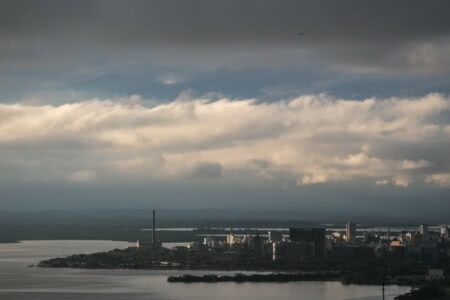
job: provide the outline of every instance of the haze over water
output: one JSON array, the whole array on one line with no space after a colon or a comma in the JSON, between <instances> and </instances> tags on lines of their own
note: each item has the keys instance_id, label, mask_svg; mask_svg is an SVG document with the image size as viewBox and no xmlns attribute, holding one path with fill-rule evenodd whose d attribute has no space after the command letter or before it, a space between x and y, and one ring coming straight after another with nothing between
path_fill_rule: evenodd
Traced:
<instances>
[{"instance_id":1,"label":"haze over water","mask_svg":"<svg viewBox=\"0 0 450 300\"><path fill-rule=\"evenodd\" d=\"M20 243L10 244L0 244L0 299L5 300L26 299L35 300L40 299L59 300L76 299L85 300L95 299L126 300L187 299L271 299L288 300L292 299L325 300L372 300L381 299L381 288L376 286L360 286L354 285L344 286L337 282L303 282L281 283L245 283L241 284L231 283L205 284L170 284L165 281L169 274L182 273L178 271L111 270L90 270L31 268L27 266L46 258L77 253L89 253L117 248L124 248L130 244L126 242L98 241L25 241ZM387 290L388 295L387 299L393 299L394 296L407 292L409 288L405 287L389 286ZM206 273L201 271L189 271L189 273Z\"/></svg>"}]
</instances>

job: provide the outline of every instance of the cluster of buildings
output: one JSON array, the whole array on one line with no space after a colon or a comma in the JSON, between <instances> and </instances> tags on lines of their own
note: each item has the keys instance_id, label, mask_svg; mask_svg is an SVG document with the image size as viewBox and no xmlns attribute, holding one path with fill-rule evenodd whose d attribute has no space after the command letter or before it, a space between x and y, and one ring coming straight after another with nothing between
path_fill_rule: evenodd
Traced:
<instances>
[{"instance_id":1,"label":"cluster of buildings","mask_svg":"<svg viewBox=\"0 0 450 300\"><path fill-rule=\"evenodd\" d=\"M450 243L448 225L442 225L439 231L431 231L426 224L422 224L415 230L404 230L392 232L388 230L358 228L354 222L349 221L346 225L344 230L316 227L290 228L288 232L284 231L269 232L263 235L257 234L236 234L232 232L224 236L210 236L204 237L201 247L205 247L209 249L220 248L225 248L231 251L249 251L258 256L270 257L274 261L280 261L290 264L296 264L309 261L316 261L326 259L330 261L348 261L369 260L380 256L406 262L420 262L430 266L438 265L443 259L450 257Z\"/></svg>"},{"instance_id":2,"label":"cluster of buildings","mask_svg":"<svg viewBox=\"0 0 450 300\"><path fill-rule=\"evenodd\" d=\"M339 263L366 262L382 257L391 262L418 263L434 268L447 265L450 260L450 247L449 230L447 224L431 228L424 223L417 228L398 228L392 231L388 228L376 228L358 227L356 223L349 221L344 228L304 227L275 230L269 231L253 230L254 234L249 234L250 230L241 230L236 233L232 231L228 234L204 234L202 242L195 242L187 244L187 250L198 250L197 253L205 253L202 251L210 251L215 255L230 254L245 255L266 263L269 262L286 266L296 266L310 262L314 263L319 262ZM156 239L156 220L155 211L153 211L152 243L137 243L137 247L146 246L161 248L161 242Z\"/></svg>"},{"instance_id":3,"label":"cluster of buildings","mask_svg":"<svg viewBox=\"0 0 450 300\"><path fill-rule=\"evenodd\" d=\"M247 251L259 257L268 255L270 252L269 242L271 239L270 235L261 235L257 234L253 235L249 234L240 234L230 233L224 237L220 236L210 236L204 237L202 246L206 247L209 249L215 249L219 248L237 251Z\"/></svg>"},{"instance_id":4,"label":"cluster of buildings","mask_svg":"<svg viewBox=\"0 0 450 300\"><path fill-rule=\"evenodd\" d=\"M192 247L205 247L209 249L225 249L236 252L248 252L257 257L270 257L272 261L286 260L292 263L298 260L317 259L326 257L326 230L323 228L290 228L288 234L284 234L280 231L268 231L267 234L237 234L232 232L224 236L220 235L211 235L204 237L202 245L193 244Z\"/></svg>"},{"instance_id":5,"label":"cluster of buildings","mask_svg":"<svg viewBox=\"0 0 450 300\"><path fill-rule=\"evenodd\" d=\"M329 237L329 253L339 258L353 257L353 259L367 259L373 256L381 256L394 259L398 261L420 262L429 266L437 265L442 261L450 257L450 243L448 229L448 225L441 225L439 231L430 229L426 224L420 225L417 230L402 230L390 233L389 229L381 231L379 230L364 230L356 231L356 225L349 221L346 225L345 235L334 231Z\"/></svg>"}]
</instances>

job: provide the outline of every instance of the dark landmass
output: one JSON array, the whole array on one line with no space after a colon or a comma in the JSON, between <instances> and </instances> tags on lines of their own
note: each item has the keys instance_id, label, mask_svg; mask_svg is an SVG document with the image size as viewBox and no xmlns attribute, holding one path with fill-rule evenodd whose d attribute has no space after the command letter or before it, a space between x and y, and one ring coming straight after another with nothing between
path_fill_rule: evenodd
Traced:
<instances>
[{"instance_id":1,"label":"dark landmass","mask_svg":"<svg viewBox=\"0 0 450 300\"><path fill-rule=\"evenodd\" d=\"M169 276L167 280L173 283L179 282L184 283L196 283L200 282L205 283L232 282L281 282L304 281L338 281L344 284L382 285L383 283L389 285L403 285L407 286L423 284L426 281L419 279L409 279L392 277L385 280L381 279L378 279L376 275L372 277L367 275L353 281L352 279L359 277L361 273L354 273L354 274L338 272L314 272L310 273L281 273L259 274L246 274L238 273L234 275L218 275L214 274L200 275L202 276L188 274L177 276Z\"/></svg>"},{"instance_id":2,"label":"dark landmass","mask_svg":"<svg viewBox=\"0 0 450 300\"><path fill-rule=\"evenodd\" d=\"M169 276L167 280L168 282L177 283L175 282L190 283L202 282L206 283L229 282L236 282L240 283L245 282L281 282L304 281L336 281L341 278L341 274L337 272L328 272L326 273L291 273L293 274L285 273L257 274L250 274L248 275L240 273L233 275L219 275L211 274L200 276L190 275L190 274L178 276Z\"/></svg>"},{"instance_id":3,"label":"dark landmass","mask_svg":"<svg viewBox=\"0 0 450 300\"><path fill-rule=\"evenodd\" d=\"M339 272L316 272L314 273L282 273L260 274L246 274L238 273L234 275L223 275L209 274L200 276L188 274L177 276L168 276L167 281L171 283L209 283L232 282L239 283L250 282L254 283L277 282L282 283L286 282L305 281L339 281L345 284L372 284L401 285L414 286L421 285L421 287L413 289L411 292L395 297L395 300L446 300L450 299L449 293L446 290L450 283L446 281L426 282L423 280L406 280L399 278L390 278L383 282L376 279L370 279L370 277L361 278L355 281L349 281L349 278L355 278L361 274L343 274Z\"/></svg>"},{"instance_id":4,"label":"dark landmass","mask_svg":"<svg viewBox=\"0 0 450 300\"><path fill-rule=\"evenodd\" d=\"M141 248L116 249L111 251L91 254L79 254L66 257L46 260L39 263L38 267L61 268L112 269L168 269L191 270L244 271L295 272L302 275L278 275L274 277L238 277L232 280L270 280L280 281L305 280L338 280L346 284L392 284L418 286L424 284L425 280L426 268L415 264L397 264L378 259L373 261L343 262L328 260L303 262L299 265L292 265L281 262L274 262L270 259L255 256L251 253L229 251L225 249L214 251L202 251L178 247L173 249L145 247ZM204 280L208 282L213 279L207 277L203 278L187 277L187 280ZM217 280L231 280L233 279L225 277ZM182 281L183 277L175 280Z\"/></svg>"},{"instance_id":5,"label":"dark landmass","mask_svg":"<svg viewBox=\"0 0 450 300\"><path fill-rule=\"evenodd\" d=\"M365 262L356 261L352 262L321 261L311 262L303 262L301 267L277 264L262 259L226 251L219 254L187 249L183 247L172 249L160 247L116 249L106 252L90 254L79 254L66 257L46 260L39 263L38 267L61 268L114 269L168 269L185 270L189 269L202 270L215 270L219 271L242 270L268 271L273 272L268 274L250 274L220 275L210 274L201 276L191 275L170 276L166 279L171 283L205 283L234 282L238 283L249 282L280 282L307 281L338 281L345 284L403 285L420 287L404 295L398 296L395 300L437 300L450 299L446 294L446 287L450 286L448 279L430 284L426 279L426 270L423 266L409 263L400 263L381 259Z\"/></svg>"},{"instance_id":6,"label":"dark landmass","mask_svg":"<svg viewBox=\"0 0 450 300\"><path fill-rule=\"evenodd\" d=\"M449 295L448 295L443 287L445 285L434 283L430 283L432 284L427 284L418 289L414 289L410 292L403 295L398 296L393 299L397 300L439 300L450 299Z\"/></svg>"}]
</instances>

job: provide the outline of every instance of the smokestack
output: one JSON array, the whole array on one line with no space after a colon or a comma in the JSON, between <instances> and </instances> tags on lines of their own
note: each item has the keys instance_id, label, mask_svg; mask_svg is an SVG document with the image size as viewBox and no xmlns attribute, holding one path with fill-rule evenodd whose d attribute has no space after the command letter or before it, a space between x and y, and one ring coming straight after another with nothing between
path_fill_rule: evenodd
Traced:
<instances>
[{"instance_id":1,"label":"smokestack","mask_svg":"<svg viewBox=\"0 0 450 300\"><path fill-rule=\"evenodd\" d=\"M154 208L152 212L153 214L153 218L152 222L153 220L152 235L152 245L155 246L156 246L156 215L155 210Z\"/></svg>"}]
</instances>

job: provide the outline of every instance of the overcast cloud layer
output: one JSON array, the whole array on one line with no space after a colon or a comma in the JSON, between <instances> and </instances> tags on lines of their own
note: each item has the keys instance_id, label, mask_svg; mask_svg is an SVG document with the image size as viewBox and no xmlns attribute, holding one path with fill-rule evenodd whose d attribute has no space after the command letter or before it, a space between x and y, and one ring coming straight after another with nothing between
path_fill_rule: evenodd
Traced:
<instances>
[{"instance_id":1,"label":"overcast cloud layer","mask_svg":"<svg viewBox=\"0 0 450 300\"><path fill-rule=\"evenodd\" d=\"M1 180L58 182L65 181L88 184L98 181L110 180L114 177L142 181L184 179L189 178L207 180L232 180L267 181L282 184L310 185L364 179L375 185L393 185L404 188L414 185L433 185L444 188L450 188L450 163L448 152L450 141L450 97L438 94L430 94L421 98L404 99L400 98L355 100L337 99L324 95L301 96L268 104L251 99L179 99L173 102L146 107L138 103L143 100L137 95L126 99L92 100L58 106L13 104L0 105L0 147L2 169L7 168L8 172L1 175Z\"/></svg>"},{"instance_id":2,"label":"overcast cloud layer","mask_svg":"<svg viewBox=\"0 0 450 300\"><path fill-rule=\"evenodd\" d=\"M281 97L291 97L301 94L327 93L339 96L355 98L423 95L432 92L449 93L450 51L450 3L445 0L430 1L410 0L390 1L386 0L374 1L289 1L221 1L217 0L203 1L125 1L105 0L83 1L57 0L29 1L1 1L0 8L0 101L20 101L31 98L40 102L79 101L88 97L138 94L168 101L185 89L193 89L202 94L212 91L235 97L254 97L274 101Z\"/></svg>"},{"instance_id":3,"label":"overcast cloud layer","mask_svg":"<svg viewBox=\"0 0 450 300\"><path fill-rule=\"evenodd\" d=\"M42 63L41 58L72 60L71 56L88 56L92 50L102 52L107 56L130 51L135 54L142 50L173 50L167 55L159 53L157 57L167 63L175 57L177 63L191 64L181 56L186 52L200 60L206 60L205 67L232 62L223 57L223 49L258 50L251 63L259 65L265 60L259 60L265 51L257 52L263 48L283 54L290 54L294 60L301 58L303 54L327 54L329 62L349 67L362 68L410 69L420 72L434 72L449 71L449 60L448 56L450 25L449 16L450 4L444 0L430 2L413 0L389 1L260 1L256 0L246 1L190 1L135 1L131 2L102 0L77 2L66 0L20 1L3 1L0 16L1 62L16 61ZM239 56L233 67L238 67L243 61ZM279 60L289 64L293 61L285 58ZM305 33L303 41L297 34L301 32ZM193 53L199 51L199 56Z\"/></svg>"}]
</instances>

